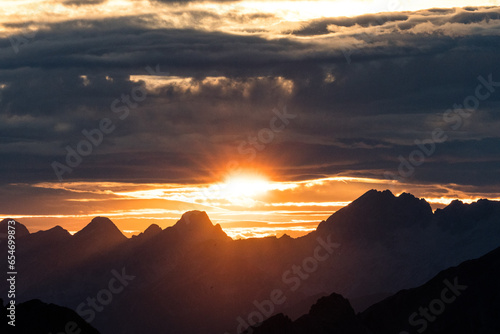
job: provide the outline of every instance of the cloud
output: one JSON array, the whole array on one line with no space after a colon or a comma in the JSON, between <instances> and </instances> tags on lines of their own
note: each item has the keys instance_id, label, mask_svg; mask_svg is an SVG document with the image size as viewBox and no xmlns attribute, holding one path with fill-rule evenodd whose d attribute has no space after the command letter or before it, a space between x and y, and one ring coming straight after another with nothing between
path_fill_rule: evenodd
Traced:
<instances>
[{"instance_id":1,"label":"cloud","mask_svg":"<svg viewBox=\"0 0 500 334\"><path fill-rule=\"evenodd\" d=\"M233 34L216 30L176 28L162 25L165 19L154 15L67 21L47 24L16 55L8 37L0 39L0 73L1 143L0 183L50 181L56 180L51 164L54 160L64 162L67 144L74 147L83 139L82 130L97 128L102 117L112 119L117 129L68 177L79 180L120 180L158 182L196 182L209 179L224 169L228 161L235 160L244 165L266 167L285 178L306 179L343 173L382 177L384 171L398 169L398 155L406 156L415 149L414 141L428 138L434 128L448 126L442 119L443 113L475 92L479 75L500 81L500 72L496 65L499 45L497 8L440 9L345 18L330 18L305 22L290 34L276 34L276 30L264 26L256 33ZM498 117L499 95L495 93L465 122L461 131L448 131L450 139L415 173L412 182L433 183L443 182L477 186L500 183L497 173ZM252 159L238 151L240 143L258 136L259 131L269 127L273 108L285 106L298 116ZM123 121L111 109L111 104L139 86L148 88L148 97ZM213 12L198 11L186 13L186 21L228 19ZM153 78L144 68L157 66L166 74ZM241 20L240 12L230 20ZM263 15L248 20L268 19Z\"/></svg>"},{"instance_id":2,"label":"cloud","mask_svg":"<svg viewBox=\"0 0 500 334\"><path fill-rule=\"evenodd\" d=\"M64 5L71 6L78 6L97 5L102 4L108 1L109 0L64 0L63 3Z\"/></svg>"},{"instance_id":3,"label":"cloud","mask_svg":"<svg viewBox=\"0 0 500 334\"><path fill-rule=\"evenodd\" d=\"M353 17L344 17L323 19L319 19L304 23L304 26L300 29L293 31L293 34L301 36L308 36L325 34L329 34L333 28L331 26L340 27L350 27L357 26L364 27L381 26L389 22L406 21L409 17L408 15L396 13L389 13L387 14L371 14Z\"/></svg>"}]
</instances>

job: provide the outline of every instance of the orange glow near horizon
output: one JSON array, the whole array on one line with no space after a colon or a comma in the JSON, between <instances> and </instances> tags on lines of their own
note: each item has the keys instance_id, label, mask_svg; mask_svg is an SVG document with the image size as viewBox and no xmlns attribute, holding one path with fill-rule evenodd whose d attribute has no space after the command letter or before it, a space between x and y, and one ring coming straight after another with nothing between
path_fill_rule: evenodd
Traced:
<instances>
[{"instance_id":1,"label":"orange glow near horizon","mask_svg":"<svg viewBox=\"0 0 500 334\"><path fill-rule=\"evenodd\" d=\"M500 200L499 195L477 193L465 187L462 191L458 185L420 185L396 184L392 181L383 179L341 176L324 177L297 181L274 181L264 173L260 173L255 170L248 170L219 177L211 183L199 184L173 184L102 182L83 182L23 184L15 184L16 187L34 188L47 194L36 203L28 205L30 211L6 210L0 213L0 217L7 217L17 219L28 227L31 232L48 229L58 225L72 232L82 229L95 216L105 216L110 217L126 236L140 233L153 223L165 228L176 223L184 212L192 210L206 211L214 224L220 224L230 237L241 238L289 235L296 237L306 234L315 229L319 223L369 190L374 189L382 190L389 189L397 196L406 191L427 200L433 209L441 208L457 199L470 204L481 198ZM49 209L45 206L48 200L52 204Z\"/></svg>"}]
</instances>

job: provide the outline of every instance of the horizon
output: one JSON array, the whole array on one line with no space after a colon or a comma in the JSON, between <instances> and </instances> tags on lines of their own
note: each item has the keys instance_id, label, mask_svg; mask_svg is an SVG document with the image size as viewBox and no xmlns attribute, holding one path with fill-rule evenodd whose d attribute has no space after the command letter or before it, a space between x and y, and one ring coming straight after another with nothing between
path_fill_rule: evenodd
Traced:
<instances>
[{"instance_id":1,"label":"horizon","mask_svg":"<svg viewBox=\"0 0 500 334\"><path fill-rule=\"evenodd\" d=\"M148 224L141 230L129 230L120 228L123 222L117 223L114 217L99 216L89 217L81 217L77 218L78 224L69 224L72 226L78 226L78 228L73 230L66 228L67 224L55 224L46 229L30 230L30 224L22 221L17 217L9 217L1 218L0 220L13 219L25 226L30 233L34 233L47 230L59 226L73 235L85 228L94 218L108 218L119 230L123 235L129 239L142 233L149 227L156 224L163 230L176 224L185 213L192 211L206 212L213 225L221 225L222 230L230 237L234 240L257 238L274 237L279 238L285 235L295 238L304 236L316 230L319 224L335 214L338 210L332 212L322 219L308 226L296 226L292 223L289 225L285 223L280 223L284 226L275 226L267 222L260 222L262 226L247 226L248 221L224 221L220 222L205 210L189 210L181 213L179 217L175 219L171 223L170 219L162 219L158 218L159 222L154 221ZM451 204L451 202L446 204L442 203L432 204L425 199L415 196L416 198L425 200L430 206L434 214L437 209L441 209ZM475 203L479 200L498 201L485 198L463 201L458 198L452 201L459 201L465 204L470 204ZM391 191L388 189L380 190L371 188L368 192L373 191L380 192ZM137 226L137 221L141 221L141 217L135 219L131 219L131 223ZM354 200L339 208L339 210L351 204ZM233 224L241 224L241 227L232 227ZM396 194L392 194L397 197L406 192ZM366 191L355 199L357 199L367 193ZM35 223L38 218L32 218ZM123 220L123 218L118 218L118 221ZM66 218L57 218L61 220ZM217 213L213 216L217 217ZM249 222L254 224L257 222ZM413 196L413 194L407 193Z\"/></svg>"}]
</instances>

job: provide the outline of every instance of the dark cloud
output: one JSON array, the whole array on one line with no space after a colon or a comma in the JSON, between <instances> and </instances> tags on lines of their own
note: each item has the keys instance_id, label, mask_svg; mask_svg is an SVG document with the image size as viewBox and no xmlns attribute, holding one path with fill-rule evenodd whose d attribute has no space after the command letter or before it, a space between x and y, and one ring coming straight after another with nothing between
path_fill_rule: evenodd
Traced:
<instances>
[{"instance_id":1,"label":"dark cloud","mask_svg":"<svg viewBox=\"0 0 500 334\"><path fill-rule=\"evenodd\" d=\"M437 126L444 128L450 139L412 175L412 182L446 182L480 185L500 183L497 171L498 138L500 91L493 93L456 131L443 121L442 114L474 93L481 76L500 81L500 71L497 65L500 41L496 31L498 16L495 9L479 8L475 10L430 10L413 13L370 15L352 18L334 18L308 22L294 34L303 36L326 35L318 38L300 39L293 37L272 39L190 29L155 28L155 16L61 22L42 30L16 54L8 38L0 39L0 153L0 183L57 180L50 165L54 160L64 162L67 144L74 147L83 139L82 130L98 127L101 118L110 118L117 127L69 177L76 179L95 180L185 182L206 178L227 161L235 159L245 164L280 166L280 174L294 179L343 173L381 176L386 170L397 171L400 155L406 157L416 148L414 139L426 140ZM238 150L239 145L269 126L274 109L284 107L298 116L252 159ZM113 101L131 93L134 88L153 85L133 77L151 80L145 68L158 66L165 75L125 120L121 120L111 107ZM346 28L330 36L329 25ZM209 14L198 11L191 16L201 18Z\"/></svg>"},{"instance_id":2,"label":"dark cloud","mask_svg":"<svg viewBox=\"0 0 500 334\"><path fill-rule=\"evenodd\" d=\"M326 34L331 32L328 28L329 26L350 27L357 25L362 27L377 26L383 25L389 22L405 21L410 17L406 15L397 13L389 13L385 14L371 14L354 17L344 17L314 20L310 22L305 23L303 28L293 31L293 34L301 36L306 36Z\"/></svg>"},{"instance_id":3,"label":"dark cloud","mask_svg":"<svg viewBox=\"0 0 500 334\"><path fill-rule=\"evenodd\" d=\"M102 4L107 2L109 0L64 0L63 3L64 5L71 6L78 6L97 5Z\"/></svg>"},{"instance_id":4,"label":"dark cloud","mask_svg":"<svg viewBox=\"0 0 500 334\"><path fill-rule=\"evenodd\" d=\"M152 2L165 3L169 4L171 3L176 4L180 4L192 2L198 2L217 3L225 3L238 2L242 0L149 0Z\"/></svg>"},{"instance_id":5,"label":"dark cloud","mask_svg":"<svg viewBox=\"0 0 500 334\"><path fill-rule=\"evenodd\" d=\"M333 32L346 31L342 27L354 27L363 28L372 27L379 28L379 33L384 33L388 29L392 30L396 27L400 29L405 30L412 28L419 24L427 23L437 27L452 23L458 23L465 24L495 21L500 19L500 14L497 7L468 7L463 9L433 9L423 10L411 13L406 12L400 13L388 13L370 14L354 17L344 17L319 19L304 23L302 28L293 31L292 33L299 36L310 36L330 34ZM369 35L375 32L368 32Z\"/></svg>"},{"instance_id":6,"label":"dark cloud","mask_svg":"<svg viewBox=\"0 0 500 334\"><path fill-rule=\"evenodd\" d=\"M488 22L491 20L500 20L500 13L496 11L493 12L465 12L459 13L453 16L450 20L451 23L461 23L465 24L469 23Z\"/></svg>"}]
</instances>

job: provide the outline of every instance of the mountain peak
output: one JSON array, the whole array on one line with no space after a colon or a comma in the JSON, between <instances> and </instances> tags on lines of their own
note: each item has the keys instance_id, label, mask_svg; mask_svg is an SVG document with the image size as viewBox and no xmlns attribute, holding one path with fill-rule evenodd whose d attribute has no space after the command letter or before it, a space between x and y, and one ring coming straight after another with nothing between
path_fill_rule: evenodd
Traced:
<instances>
[{"instance_id":1,"label":"mountain peak","mask_svg":"<svg viewBox=\"0 0 500 334\"><path fill-rule=\"evenodd\" d=\"M330 296L321 297L311 308L309 314L314 317L327 319L331 322L339 322L344 321L349 318L354 318L355 313L349 301L341 295L333 292Z\"/></svg>"},{"instance_id":2,"label":"mountain peak","mask_svg":"<svg viewBox=\"0 0 500 334\"><path fill-rule=\"evenodd\" d=\"M96 225L98 224L105 225L103 224L115 226L113 222L108 218L106 217L102 217L98 216L98 217L93 218L89 225L91 224L95 224Z\"/></svg>"},{"instance_id":3,"label":"mountain peak","mask_svg":"<svg viewBox=\"0 0 500 334\"><path fill-rule=\"evenodd\" d=\"M181 218L173 227L173 229L184 235L197 238L199 236L205 239L208 238L220 238L218 237L228 238L227 236L219 224L214 225L205 211L192 210L194 211L189 211L183 214Z\"/></svg>"},{"instance_id":4,"label":"mountain peak","mask_svg":"<svg viewBox=\"0 0 500 334\"><path fill-rule=\"evenodd\" d=\"M213 224L205 211L192 210L194 211L189 211L184 213L179 221L174 225L176 226L191 230L202 228L212 227Z\"/></svg>"},{"instance_id":5,"label":"mountain peak","mask_svg":"<svg viewBox=\"0 0 500 334\"><path fill-rule=\"evenodd\" d=\"M476 202L468 204L458 200L452 201L449 205L444 208L436 210L435 215L439 225L446 230L457 232L472 228L480 221L485 221L489 219L495 219L496 215L500 214L500 202L492 201L485 199L481 199Z\"/></svg>"},{"instance_id":6,"label":"mountain peak","mask_svg":"<svg viewBox=\"0 0 500 334\"><path fill-rule=\"evenodd\" d=\"M101 237L110 239L110 241L114 241L125 240L126 238L113 222L109 218L103 217L94 217L90 223L81 230L74 235L74 237L79 238L99 238Z\"/></svg>"},{"instance_id":7,"label":"mountain peak","mask_svg":"<svg viewBox=\"0 0 500 334\"><path fill-rule=\"evenodd\" d=\"M347 206L341 209L328 218L326 222L322 222L318 227L318 232L334 233L337 237L350 239L357 238L374 238L390 234L396 229L417 224L427 224L431 219L433 214L431 206L423 199L417 198L411 194L403 193L397 197L388 190L382 191L370 190Z\"/></svg>"},{"instance_id":8,"label":"mountain peak","mask_svg":"<svg viewBox=\"0 0 500 334\"><path fill-rule=\"evenodd\" d=\"M138 235L134 235L133 234L132 239L143 240L148 240L153 237L161 233L162 231L161 227L159 225L155 224L151 224L146 230Z\"/></svg>"},{"instance_id":9,"label":"mountain peak","mask_svg":"<svg viewBox=\"0 0 500 334\"><path fill-rule=\"evenodd\" d=\"M389 190L388 189L386 190L380 191L375 189L371 189L357 199L356 201L359 200L364 200L376 198L384 198L386 199L395 198L394 194Z\"/></svg>"},{"instance_id":10,"label":"mountain peak","mask_svg":"<svg viewBox=\"0 0 500 334\"><path fill-rule=\"evenodd\" d=\"M42 230L35 233L31 234L33 236L45 238L51 238L60 239L70 237L71 235L67 230L58 225L56 225L56 226L48 230Z\"/></svg>"},{"instance_id":11,"label":"mountain peak","mask_svg":"<svg viewBox=\"0 0 500 334\"><path fill-rule=\"evenodd\" d=\"M20 238L29 235L30 233L26 226L16 221L15 225L11 225L11 226L15 226L15 232L16 238ZM0 233L7 233L8 227L8 221L15 220L10 218L6 218L0 222Z\"/></svg>"},{"instance_id":12,"label":"mountain peak","mask_svg":"<svg viewBox=\"0 0 500 334\"><path fill-rule=\"evenodd\" d=\"M257 327L253 327L246 331L245 334L249 333L260 334L285 333L312 333L316 334L323 333L339 333L364 334L369 333L357 318L348 300L338 294L334 293L329 296L320 298L311 308L309 313L302 316L293 322L286 316L282 314L278 314L266 320Z\"/></svg>"},{"instance_id":13,"label":"mountain peak","mask_svg":"<svg viewBox=\"0 0 500 334\"><path fill-rule=\"evenodd\" d=\"M155 235L161 232L162 230L160 226L156 224L152 224L144 231L144 235Z\"/></svg>"}]
</instances>

